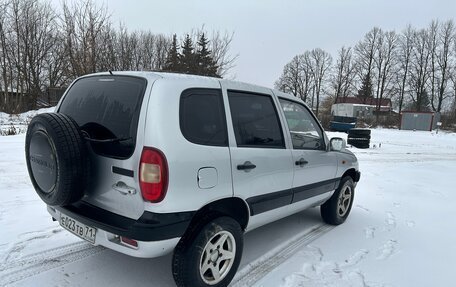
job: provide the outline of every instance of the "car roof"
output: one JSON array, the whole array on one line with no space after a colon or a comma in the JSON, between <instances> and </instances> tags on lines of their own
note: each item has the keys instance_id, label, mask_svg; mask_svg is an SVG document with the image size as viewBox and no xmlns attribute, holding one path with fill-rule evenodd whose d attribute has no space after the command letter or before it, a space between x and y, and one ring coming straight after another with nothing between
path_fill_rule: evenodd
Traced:
<instances>
[{"instance_id":1,"label":"car roof","mask_svg":"<svg viewBox=\"0 0 456 287\"><path fill-rule=\"evenodd\" d=\"M270 88L244 82L224 79L220 78L205 76L167 72L147 71L112 71L112 75L125 75L141 77L151 80L155 80L159 78L164 79L173 79L180 80L187 79L185 80L194 79L200 81L207 81L225 83L229 83L232 85L238 85L241 89L247 87L252 90L259 89L264 89L266 88L272 91L279 97L288 99L304 103L302 100L294 96L275 89ZM102 72L87 75L85 76L92 76L96 75L111 76L110 72Z\"/></svg>"}]
</instances>

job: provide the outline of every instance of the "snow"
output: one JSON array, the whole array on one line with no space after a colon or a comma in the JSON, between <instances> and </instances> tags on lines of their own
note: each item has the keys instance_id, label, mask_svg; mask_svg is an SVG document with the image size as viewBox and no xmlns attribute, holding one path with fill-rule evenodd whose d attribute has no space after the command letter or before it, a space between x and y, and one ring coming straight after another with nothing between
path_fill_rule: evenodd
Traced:
<instances>
[{"instance_id":1,"label":"snow","mask_svg":"<svg viewBox=\"0 0 456 287\"><path fill-rule=\"evenodd\" d=\"M0 136L6 133L11 127L15 128L17 134L24 133L26 132L27 126L28 124L35 115L40 113L53 112L55 109L55 107L48 108L44 108L37 110L33 110L19 114L8 114L0 111Z\"/></svg>"},{"instance_id":2,"label":"snow","mask_svg":"<svg viewBox=\"0 0 456 287\"><path fill-rule=\"evenodd\" d=\"M245 235L244 253L240 268L231 286L375 286L452 286L456 257L456 233L454 224L456 195L453 185L456 168L456 133L417 132L382 129L373 129L372 133L371 148L366 150L350 148L358 157L362 176L357 188L352 212L344 224L334 227L323 224L319 216L318 208L310 209L255 230ZM142 259L134 258L99 247L95 247L62 230L56 222L52 222L44 205L34 191L29 181L24 158L24 135L0 136L0 286L124 286L129 285L142 286L174 286L171 270L171 255L153 259ZM332 137L347 137L342 133L328 133Z\"/></svg>"}]
</instances>

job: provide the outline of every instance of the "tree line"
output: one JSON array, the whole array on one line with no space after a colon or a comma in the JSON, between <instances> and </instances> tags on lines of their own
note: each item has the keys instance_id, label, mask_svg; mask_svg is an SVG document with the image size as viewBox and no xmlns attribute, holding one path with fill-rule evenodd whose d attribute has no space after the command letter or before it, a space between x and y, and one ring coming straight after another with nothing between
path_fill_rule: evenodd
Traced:
<instances>
[{"instance_id":1,"label":"tree line","mask_svg":"<svg viewBox=\"0 0 456 287\"><path fill-rule=\"evenodd\" d=\"M230 54L230 47L233 37L232 33L215 31L210 34L203 29L192 31L179 39L177 35L156 34L150 31L129 31L120 23L116 28L110 17L106 6L97 5L91 0L68 2L62 2L61 12L57 12L49 2L41 0L0 0L0 64L0 111L12 113L36 108L37 99L46 98L50 88L67 86L77 77L90 73L112 70L145 70L179 72L222 77L233 67L237 56Z\"/></svg>"},{"instance_id":2,"label":"tree line","mask_svg":"<svg viewBox=\"0 0 456 287\"><path fill-rule=\"evenodd\" d=\"M340 98L354 96L364 99L374 97L379 104L382 99L391 99L394 107L399 113L404 110L423 111L430 111L450 113L456 118L456 31L454 22L450 20L443 22L434 19L427 27L419 29L410 25L400 32L392 31L385 31L377 27L371 29L354 47L342 47L339 51L333 64L333 57L327 52L318 48L293 57L291 61L284 66L282 74L275 84L276 88L299 97L308 103L318 114L322 99L334 103ZM377 111L381 110L378 104Z\"/></svg>"}]
</instances>

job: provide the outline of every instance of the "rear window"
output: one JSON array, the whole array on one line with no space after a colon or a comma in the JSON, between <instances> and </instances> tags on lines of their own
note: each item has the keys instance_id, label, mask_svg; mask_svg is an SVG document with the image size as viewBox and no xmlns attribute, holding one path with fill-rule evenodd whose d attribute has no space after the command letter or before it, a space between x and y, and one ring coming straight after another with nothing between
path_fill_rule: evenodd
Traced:
<instances>
[{"instance_id":1,"label":"rear window","mask_svg":"<svg viewBox=\"0 0 456 287\"><path fill-rule=\"evenodd\" d=\"M134 151L136 140L136 136L140 110L147 82L145 79L141 78L126 76L94 76L81 79L75 82L67 93L60 107L59 112L67 115L73 118L79 125L85 136L92 139L91 144L95 152L105 156L117 158L127 158L131 156Z\"/></svg>"}]
</instances>

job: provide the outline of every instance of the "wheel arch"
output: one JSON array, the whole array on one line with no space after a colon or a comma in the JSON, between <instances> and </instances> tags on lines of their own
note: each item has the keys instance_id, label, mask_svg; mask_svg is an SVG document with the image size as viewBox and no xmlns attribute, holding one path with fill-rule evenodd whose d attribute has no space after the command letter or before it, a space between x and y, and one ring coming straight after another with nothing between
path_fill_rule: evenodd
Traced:
<instances>
[{"instance_id":1,"label":"wheel arch","mask_svg":"<svg viewBox=\"0 0 456 287\"><path fill-rule=\"evenodd\" d=\"M341 177L341 179L347 176L350 176L352 178L353 182L355 182L359 181L359 175L358 177L359 172L358 172L353 168L349 168L351 169L346 170Z\"/></svg>"},{"instance_id":2,"label":"wheel arch","mask_svg":"<svg viewBox=\"0 0 456 287\"><path fill-rule=\"evenodd\" d=\"M240 198L236 197L232 197L228 198L225 198L214 201L206 205L199 209L193 217L191 221L189 226L193 226L198 223L202 220L212 219L216 217L227 216L231 217L237 221L240 225L243 231L245 230L248 224L250 211L246 202Z\"/></svg>"}]
</instances>

